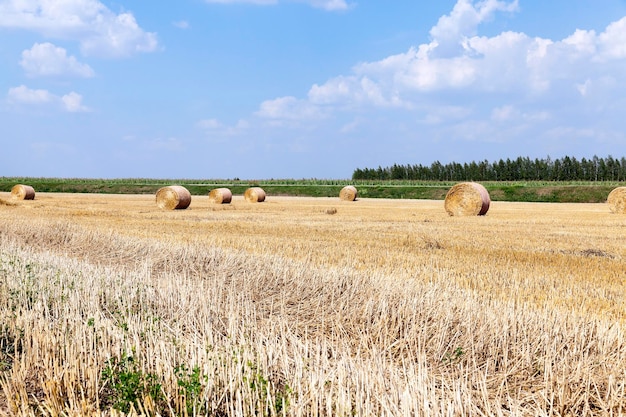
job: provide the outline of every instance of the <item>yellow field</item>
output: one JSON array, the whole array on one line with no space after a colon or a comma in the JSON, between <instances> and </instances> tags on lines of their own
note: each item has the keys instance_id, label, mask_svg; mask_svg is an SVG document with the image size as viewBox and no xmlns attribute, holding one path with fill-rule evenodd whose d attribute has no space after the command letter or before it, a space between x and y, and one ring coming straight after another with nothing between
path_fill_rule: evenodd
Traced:
<instances>
[{"instance_id":1,"label":"yellow field","mask_svg":"<svg viewBox=\"0 0 626 417\"><path fill-rule=\"evenodd\" d=\"M118 314L94 305L88 313L78 306L66 308L102 327L104 346L92 346L91 373L64 383L87 393L84 405L63 387L52 405L53 394L45 393L56 368L45 369L42 357L5 353L9 378L3 381L4 409L27 414L38 407L47 415L80 408L86 413L106 412L112 403L91 398L104 384L98 374L108 359L133 351L147 362L141 366L161 376L167 399L154 406L144 398L141 406L169 413L162 404L178 404L174 364L182 358L218 380L238 380L241 386L206 382L197 400L197 414L272 415L619 415L625 412L626 351L623 334L626 317L626 216L611 214L606 204L493 203L486 217L448 217L441 201L359 199L268 197L264 203L248 203L239 195L229 205L210 205L207 196L194 196L188 210L162 211L156 207L154 195L38 194L34 201L13 201L8 193L0 193L1 278L5 295L12 294L11 277L25 274L9 268L7 259L29 259L30 264L58 265L56 275L72 275L62 265L73 260L96 275L110 274L119 292L109 294L123 300L139 286L147 292L137 295L166 326L155 329L130 301L117 305ZM255 365L218 374L206 348L235 349ZM31 340L48 340L50 355L60 355L41 327ZM3 315L4 332L16 331L18 318ZM255 371L263 374L263 393L250 380ZM193 318L181 313L183 307L195 312ZM121 330L115 326L124 315L126 323ZM83 296L89 299L89 284L85 284ZM56 261L40 257L50 253ZM114 290L98 287L102 294ZM16 306L4 304L5 312Z\"/></svg>"},{"instance_id":2,"label":"yellow field","mask_svg":"<svg viewBox=\"0 0 626 417\"><path fill-rule=\"evenodd\" d=\"M128 236L182 243L194 242L202 245L241 250L256 254L272 254L325 267L335 267L392 275L401 279L414 278L428 281L451 280L460 286L497 298L563 307L572 312L589 312L620 321L626 319L626 217L611 214L605 204L554 204L493 202L486 217L448 217L441 201L362 199L355 202L346 202L335 199L273 197L262 203L251 204L236 195L230 205L209 205L207 196L194 196L188 210L162 211L155 206L153 196L50 194L39 193L36 201L20 203L20 209L8 212L11 218L38 219L67 221L98 231L113 232ZM333 207L338 211L331 216L325 212Z\"/></svg>"}]
</instances>

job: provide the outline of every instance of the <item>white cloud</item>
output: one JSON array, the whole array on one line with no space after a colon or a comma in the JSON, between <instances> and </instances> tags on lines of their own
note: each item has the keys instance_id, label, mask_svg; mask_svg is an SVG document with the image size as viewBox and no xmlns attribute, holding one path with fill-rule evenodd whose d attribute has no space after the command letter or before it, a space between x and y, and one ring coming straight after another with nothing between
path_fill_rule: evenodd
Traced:
<instances>
[{"instance_id":1,"label":"white cloud","mask_svg":"<svg viewBox=\"0 0 626 417\"><path fill-rule=\"evenodd\" d=\"M151 52L157 48L157 38L155 33L145 32L137 23L132 13L126 12L117 14L113 12L98 0L5 0L0 3L0 27L6 27L33 31L52 38L71 40L79 42L82 53L88 55L107 57L122 57L141 52Z\"/></svg>"},{"instance_id":2,"label":"white cloud","mask_svg":"<svg viewBox=\"0 0 626 417\"><path fill-rule=\"evenodd\" d=\"M308 4L313 7L329 11L335 11L346 10L354 6L354 3L349 3L344 0L286 0L289 1L293 1ZM275 5L279 3L279 0L204 0L208 3L227 4L240 4L242 3L260 5Z\"/></svg>"},{"instance_id":3,"label":"white cloud","mask_svg":"<svg viewBox=\"0 0 626 417\"><path fill-rule=\"evenodd\" d=\"M25 69L27 75L31 77L46 76L57 76L61 75L82 77L87 78L94 76L94 71L89 65L78 62L74 56L68 56L65 49L54 45L50 43L37 43L29 50L22 51L22 59L19 64Z\"/></svg>"},{"instance_id":4,"label":"white cloud","mask_svg":"<svg viewBox=\"0 0 626 417\"><path fill-rule=\"evenodd\" d=\"M217 119L212 118L201 120L196 123L196 126L204 131L209 136L213 138L222 138L235 136L244 132L249 128L249 122L245 120L240 120L234 125L229 126L224 124Z\"/></svg>"},{"instance_id":5,"label":"white cloud","mask_svg":"<svg viewBox=\"0 0 626 417\"><path fill-rule=\"evenodd\" d=\"M224 127L220 121L216 119L205 119L207 120L202 120L197 123L198 127L209 130L220 129Z\"/></svg>"},{"instance_id":6,"label":"white cloud","mask_svg":"<svg viewBox=\"0 0 626 417\"><path fill-rule=\"evenodd\" d=\"M68 112L86 112L91 110L82 104L82 95L72 92L62 96L57 96L46 90L40 89L31 89L23 85L8 89L7 99L9 103L31 105L55 104L56 105Z\"/></svg>"},{"instance_id":7,"label":"white cloud","mask_svg":"<svg viewBox=\"0 0 626 417\"><path fill-rule=\"evenodd\" d=\"M308 92L308 98L310 102L318 105L323 104L342 103L346 107L351 107L363 105L371 105L383 107L400 107L409 105L399 98L394 86L390 86L381 79L375 81L366 75L360 76L340 76L332 79L321 85L314 84Z\"/></svg>"},{"instance_id":8,"label":"white cloud","mask_svg":"<svg viewBox=\"0 0 626 417\"><path fill-rule=\"evenodd\" d=\"M595 54L597 50L597 37L595 31L589 31L577 29L573 34L563 40L563 45L568 45L572 47L572 51L580 55L585 56L589 56Z\"/></svg>"},{"instance_id":9,"label":"white cloud","mask_svg":"<svg viewBox=\"0 0 626 417\"><path fill-rule=\"evenodd\" d=\"M514 12L518 10L517 0L509 2L490 0L478 1L458 0L452 12L441 18L431 30L432 41L409 49L406 53L393 55L378 61L361 63L354 67L351 74L334 77L321 84L313 84L306 99L287 97L262 102L258 114L272 119L307 117L323 110L325 114L331 114L333 110L352 109L366 106L420 109L422 103L428 102L431 93L451 93L458 104L474 102L478 96L507 94L521 100L554 100L557 96L567 100L575 95L582 97L588 96L592 85L610 85L608 80L621 79L626 60L626 17L607 26L604 32L597 34L593 31L576 30L572 35L562 40L544 39L517 32L506 32L490 37L476 35L477 27L483 22L493 17L496 12ZM497 119L505 116L502 109L491 115ZM617 94L604 87L601 92L608 95ZM431 115L429 120L442 120L436 115Z\"/></svg>"},{"instance_id":10,"label":"white cloud","mask_svg":"<svg viewBox=\"0 0 626 417\"><path fill-rule=\"evenodd\" d=\"M429 31L434 43L437 45L436 51L437 57L444 57L458 52L464 38L475 35L478 27L480 24L493 18L495 12L515 12L519 9L517 0L511 2L492 0L486 0L475 3L470 0L458 0L450 14L441 17L436 25Z\"/></svg>"},{"instance_id":11,"label":"white cloud","mask_svg":"<svg viewBox=\"0 0 626 417\"><path fill-rule=\"evenodd\" d=\"M358 82L358 78L355 76L340 76L327 81L325 84L321 85L314 84L309 91L308 96L309 99L312 103L323 104L333 103L342 100L349 100L352 96Z\"/></svg>"},{"instance_id":12,"label":"white cloud","mask_svg":"<svg viewBox=\"0 0 626 417\"><path fill-rule=\"evenodd\" d=\"M144 142L144 146L150 150L157 151L171 151L176 152L181 151L185 149L183 142L179 138L171 137L166 139L162 138L158 138Z\"/></svg>"},{"instance_id":13,"label":"white cloud","mask_svg":"<svg viewBox=\"0 0 626 417\"><path fill-rule=\"evenodd\" d=\"M189 22L184 20L179 20L181 21L174 21L172 24L176 27L180 29L188 29L190 26Z\"/></svg>"},{"instance_id":14,"label":"white cloud","mask_svg":"<svg viewBox=\"0 0 626 417\"><path fill-rule=\"evenodd\" d=\"M610 24L603 33L599 35L598 40L601 50L601 58L605 60L624 59L626 58L626 16L620 20Z\"/></svg>"},{"instance_id":15,"label":"white cloud","mask_svg":"<svg viewBox=\"0 0 626 417\"><path fill-rule=\"evenodd\" d=\"M571 144L568 134L576 131L579 145L602 153L601 143L624 144L624 136L600 132L623 131L622 116L626 110L626 85L621 82L626 64L626 18L607 25L606 30L573 30L561 39L546 39L527 33L507 31L487 36L480 33L480 24L500 13L511 13L519 9L516 1L475 1L459 0L454 12L442 19L432 28L430 41L375 61L358 63L350 71L311 85L305 97L286 96L263 101L255 114L264 123L254 128L284 128L284 143L305 137L311 143L321 137L339 137L348 141L358 133L374 148L383 137L398 138L408 152L389 149L380 150L390 160L401 158L444 158L460 155L464 158L486 158L493 151L475 143L507 143L507 152L527 152L539 156L547 154L557 136L562 143ZM592 126L596 136L588 136L588 126ZM278 130L272 130L272 138L280 137ZM552 128L565 125L572 130Z\"/></svg>"},{"instance_id":16,"label":"white cloud","mask_svg":"<svg viewBox=\"0 0 626 417\"><path fill-rule=\"evenodd\" d=\"M305 2L308 3L313 7L320 8L325 10L332 11L347 10L353 6L353 4L348 3L344 0L309 0Z\"/></svg>"},{"instance_id":17,"label":"white cloud","mask_svg":"<svg viewBox=\"0 0 626 417\"><path fill-rule=\"evenodd\" d=\"M430 103L424 107L426 114L422 122L429 125L440 125L445 122L461 120L465 119L472 114L472 109L469 107L454 105L434 105Z\"/></svg>"},{"instance_id":18,"label":"white cloud","mask_svg":"<svg viewBox=\"0 0 626 417\"><path fill-rule=\"evenodd\" d=\"M82 104L82 96L74 92L71 92L59 98L68 112L86 112L91 110Z\"/></svg>"},{"instance_id":19,"label":"white cloud","mask_svg":"<svg viewBox=\"0 0 626 417\"><path fill-rule=\"evenodd\" d=\"M495 108L492 110L492 114L491 119L495 121L502 122L512 121L519 119L521 115L520 111L513 106L509 105L506 105L501 107Z\"/></svg>"},{"instance_id":20,"label":"white cloud","mask_svg":"<svg viewBox=\"0 0 626 417\"><path fill-rule=\"evenodd\" d=\"M294 97L289 96L265 101L261 105L256 115L262 118L277 121L295 121L321 119L325 117L322 108L306 100L299 100Z\"/></svg>"},{"instance_id":21,"label":"white cloud","mask_svg":"<svg viewBox=\"0 0 626 417\"><path fill-rule=\"evenodd\" d=\"M273 5L278 3L278 0L204 0L208 3L228 4L243 3L261 5Z\"/></svg>"},{"instance_id":22,"label":"white cloud","mask_svg":"<svg viewBox=\"0 0 626 417\"><path fill-rule=\"evenodd\" d=\"M7 97L10 102L18 103L35 104L48 103L53 101L55 96L46 90L38 89L30 89L23 85L9 89Z\"/></svg>"}]
</instances>

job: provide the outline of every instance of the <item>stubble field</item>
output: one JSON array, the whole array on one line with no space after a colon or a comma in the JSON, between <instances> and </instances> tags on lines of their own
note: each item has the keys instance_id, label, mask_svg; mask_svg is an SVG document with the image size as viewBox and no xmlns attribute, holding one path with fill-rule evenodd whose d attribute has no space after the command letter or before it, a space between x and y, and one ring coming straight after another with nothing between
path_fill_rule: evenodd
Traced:
<instances>
[{"instance_id":1,"label":"stubble field","mask_svg":"<svg viewBox=\"0 0 626 417\"><path fill-rule=\"evenodd\" d=\"M7 193L0 193L0 321L1 412L22 415L104 415L120 411L167 415L407 415L620 415L626 412L626 244L626 217L612 214L605 204L493 203L486 217L448 217L441 201L316 198L269 197L264 203L248 203L237 195L229 205L209 205L208 197L194 196L188 210L161 211L151 195L37 194L35 201L13 201Z\"/></svg>"}]
</instances>

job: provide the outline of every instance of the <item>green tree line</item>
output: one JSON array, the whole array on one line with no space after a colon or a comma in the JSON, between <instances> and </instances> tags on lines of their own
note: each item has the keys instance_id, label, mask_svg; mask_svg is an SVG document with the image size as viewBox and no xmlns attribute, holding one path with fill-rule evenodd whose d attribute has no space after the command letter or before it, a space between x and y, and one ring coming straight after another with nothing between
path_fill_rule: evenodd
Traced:
<instances>
[{"instance_id":1,"label":"green tree line","mask_svg":"<svg viewBox=\"0 0 626 417\"><path fill-rule=\"evenodd\" d=\"M411 165L401 165L395 164L389 167L355 169L352 176L353 180L425 180L436 181L626 181L626 157L616 158L610 156L603 158L594 155L591 159L583 158L579 160L574 157L566 156L562 158L552 159L548 155L545 159L522 157L490 162L486 160L478 162L460 163L454 162L443 164L438 161L433 162L429 167L421 164Z\"/></svg>"}]
</instances>

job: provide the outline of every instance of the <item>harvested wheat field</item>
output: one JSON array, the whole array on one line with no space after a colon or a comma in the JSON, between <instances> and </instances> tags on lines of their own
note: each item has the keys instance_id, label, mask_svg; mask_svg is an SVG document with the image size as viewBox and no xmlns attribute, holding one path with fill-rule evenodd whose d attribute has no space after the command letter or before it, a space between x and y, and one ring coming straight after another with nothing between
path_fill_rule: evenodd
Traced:
<instances>
[{"instance_id":1,"label":"harvested wheat field","mask_svg":"<svg viewBox=\"0 0 626 417\"><path fill-rule=\"evenodd\" d=\"M274 197L262 204L250 204L238 195L227 205L209 204L209 196L195 196L187 210L160 210L151 195L83 195L38 193L36 200L0 205L0 414L57 416L137 414L153 415L270 416L616 416L626 414L626 217L612 214L605 204L541 204L492 202L487 216L449 217L440 201L390 200Z\"/></svg>"}]
</instances>

